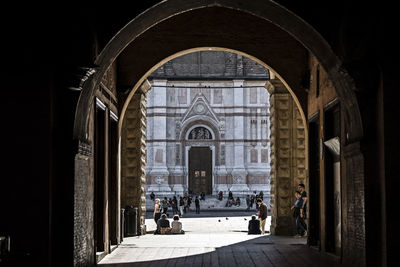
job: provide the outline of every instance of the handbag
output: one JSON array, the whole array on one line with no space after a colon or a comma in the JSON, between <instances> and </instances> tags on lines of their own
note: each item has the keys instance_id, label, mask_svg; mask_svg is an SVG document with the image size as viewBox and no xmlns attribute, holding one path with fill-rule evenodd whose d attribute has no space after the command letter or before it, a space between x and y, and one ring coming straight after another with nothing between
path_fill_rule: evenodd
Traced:
<instances>
[{"instance_id":1,"label":"handbag","mask_svg":"<svg viewBox=\"0 0 400 267\"><path fill-rule=\"evenodd\" d=\"M160 229L160 233L163 234L170 234L171 230L171 228L167 227L163 227Z\"/></svg>"}]
</instances>

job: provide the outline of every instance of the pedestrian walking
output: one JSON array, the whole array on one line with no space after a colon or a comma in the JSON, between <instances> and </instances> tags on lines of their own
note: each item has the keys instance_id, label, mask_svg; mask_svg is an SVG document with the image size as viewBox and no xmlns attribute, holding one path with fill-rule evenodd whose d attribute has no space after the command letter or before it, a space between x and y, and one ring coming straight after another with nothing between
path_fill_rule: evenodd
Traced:
<instances>
[{"instance_id":1,"label":"pedestrian walking","mask_svg":"<svg viewBox=\"0 0 400 267\"><path fill-rule=\"evenodd\" d=\"M164 200L162 202L162 212L163 214L167 214L168 208L168 201L167 197L164 197Z\"/></svg>"},{"instance_id":2,"label":"pedestrian walking","mask_svg":"<svg viewBox=\"0 0 400 267\"><path fill-rule=\"evenodd\" d=\"M251 200L249 195L247 195L246 198L246 204L247 206L246 211L249 211L250 209Z\"/></svg>"},{"instance_id":3,"label":"pedestrian walking","mask_svg":"<svg viewBox=\"0 0 400 267\"><path fill-rule=\"evenodd\" d=\"M174 196L171 202L172 212L173 210L173 215L178 214L178 202L176 196Z\"/></svg>"},{"instance_id":4,"label":"pedestrian walking","mask_svg":"<svg viewBox=\"0 0 400 267\"><path fill-rule=\"evenodd\" d=\"M184 205L185 205L183 197L180 197L179 203L180 215L182 218L184 211Z\"/></svg>"},{"instance_id":5,"label":"pedestrian walking","mask_svg":"<svg viewBox=\"0 0 400 267\"><path fill-rule=\"evenodd\" d=\"M189 209L188 204L188 197L185 196L184 199L184 213L186 213L190 210L187 209Z\"/></svg>"},{"instance_id":6,"label":"pedestrian walking","mask_svg":"<svg viewBox=\"0 0 400 267\"><path fill-rule=\"evenodd\" d=\"M195 199L196 214L199 214L200 212L200 201L197 195Z\"/></svg>"},{"instance_id":7,"label":"pedestrian walking","mask_svg":"<svg viewBox=\"0 0 400 267\"><path fill-rule=\"evenodd\" d=\"M160 199L156 198L158 199L155 199L155 203L153 215L154 220L156 224L157 224L157 223L161 216L161 210Z\"/></svg>"}]
</instances>

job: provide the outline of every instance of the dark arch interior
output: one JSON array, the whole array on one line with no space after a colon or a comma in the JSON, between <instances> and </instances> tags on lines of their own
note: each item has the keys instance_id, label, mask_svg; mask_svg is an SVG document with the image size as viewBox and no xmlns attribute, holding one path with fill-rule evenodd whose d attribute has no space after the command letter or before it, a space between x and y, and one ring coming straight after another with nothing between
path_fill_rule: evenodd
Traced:
<instances>
[{"instance_id":1,"label":"dark arch interior","mask_svg":"<svg viewBox=\"0 0 400 267\"><path fill-rule=\"evenodd\" d=\"M212 7L189 11L162 21L156 21L170 10L148 10L149 18L143 17L134 24L145 31L122 51L116 51L106 45L123 26L158 1L139 2L128 8L128 4L85 7L73 5L50 9L39 6L10 6L7 13L13 16L1 16L2 23L5 27L5 43L3 64L5 68L2 86L4 109L3 149L4 153L1 202L0 236L9 236L12 244L10 253L0 258L19 266L78 266L95 264L94 236L104 233L94 233L92 203L95 193L93 152L100 151L91 138L94 134L95 90L106 69L115 61L117 69L115 102L119 103L113 112L121 111L126 94L147 71L166 57L183 50L203 46L220 46L242 51L266 62L285 79L297 96L304 110L315 108L317 115L309 117L309 127L313 134L309 142L315 155L309 166L314 183L309 185L320 193L311 195L309 200L330 198L328 205L313 205L315 214L321 217L321 229L332 228L325 221L327 212L324 208L334 205L331 196L324 193L323 160L324 127L327 123L324 118L330 111L323 99L325 85L321 82L320 97L311 94L313 89L306 86L311 74L315 80L315 72L308 68L311 54L296 38L272 23L238 10L255 9L261 2L232 0L233 9ZM341 153L342 175L347 178L342 185L343 214L342 250L338 260L344 264L360 266L387 266L392 258L395 239L390 236L397 230L390 203L397 203L393 192L397 187L398 159L396 146L397 122L393 113L397 106L395 75L383 67L383 18L388 16L389 6L345 1L328 3L317 1L301 2L277 1L307 22L327 46L330 53L318 55L321 64L320 81L331 80L339 96L341 111ZM310 244L321 245L322 254L333 249L326 239L319 243L311 240ZM177 9L189 6L193 2L166 1ZM150 20L160 22L150 28L145 27ZM111 52L101 61L100 51ZM116 47L124 42L119 39L113 39ZM314 229L319 234L322 239L325 232ZM307 35L303 36L310 43L314 42ZM98 71L92 77L91 67ZM106 219L106 213L97 215ZM213 1L221 6L223 1ZM299 25L284 25L288 28Z\"/></svg>"}]
</instances>

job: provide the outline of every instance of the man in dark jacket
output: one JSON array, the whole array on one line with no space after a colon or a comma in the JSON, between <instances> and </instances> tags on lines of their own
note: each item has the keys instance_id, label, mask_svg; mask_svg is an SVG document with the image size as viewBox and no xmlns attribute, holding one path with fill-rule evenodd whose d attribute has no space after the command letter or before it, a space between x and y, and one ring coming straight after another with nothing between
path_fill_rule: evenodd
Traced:
<instances>
[{"instance_id":1,"label":"man in dark jacket","mask_svg":"<svg viewBox=\"0 0 400 267\"><path fill-rule=\"evenodd\" d=\"M265 227L267 216L268 208L266 204L265 203L264 204L262 199L258 198L257 201L258 206L259 204L259 216L258 216L260 220L262 234L264 235L265 233Z\"/></svg>"},{"instance_id":2,"label":"man in dark jacket","mask_svg":"<svg viewBox=\"0 0 400 267\"><path fill-rule=\"evenodd\" d=\"M196 214L199 214L200 212L200 202L198 196L196 196L195 203L196 210Z\"/></svg>"},{"instance_id":3,"label":"man in dark jacket","mask_svg":"<svg viewBox=\"0 0 400 267\"><path fill-rule=\"evenodd\" d=\"M162 214L160 219L158 220L157 224L157 228L156 233L159 234L168 234L170 230L170 223L168 219L166 214Z\"/></svg>"},{"instance_id":4,"label":"man in dark jacket","mask_svg":"<svg viewBox=\"0 0 400 267\"><path fill-rule=\"evenodd\" d=\"M253 215L251 220L249 221L248 230L248 234L261 234L260 225L260 221L255 217L257 216Z\"/></svg>"}]
</instances>

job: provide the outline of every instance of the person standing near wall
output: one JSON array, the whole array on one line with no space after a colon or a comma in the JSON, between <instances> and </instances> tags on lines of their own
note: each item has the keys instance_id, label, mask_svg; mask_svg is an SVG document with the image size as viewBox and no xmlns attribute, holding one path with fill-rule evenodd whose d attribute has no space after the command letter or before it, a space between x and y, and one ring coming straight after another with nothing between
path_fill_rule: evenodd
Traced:
<instances>
[{"instance_id":1,"label":"person standing near wall","mask_svg":"<svg viewBox=\"0 0 400 267\"><path fill-rule=\"evenodd\" d=\"M258 198L257 201L257 203L259 207L259 216L258 216L260 220L261 230L261 231L264 236L265 232L265 227L267 216L268 208L266 204L264 203L263 203L262 199Z\"/></svg>"},{"instance_id":2,"label":"person standing near wall","mask_svg":"<svg viewBox=\"0 0 400 267\"><path fill-rule=\"evenodd\" d=\"M306 209L307 205L306 207L307 201L307 194L305 190L305 185L303 184L299 184L298 187L299 193L300 191L302 202L303 200L303 205L302 207L303 211L303 215L304 215L303 219L306 219Z\"/></svg>"},{"instance_id":3,"label":"person standing near wall","mask_svg":"<svg viewBox=\"0 0 400 267\"><path fill-rule=\"evenodd\" d=\"M303 217L304 217L303 210L303 200L302 200L300 191L296 191L295 193L296 201L292 208L294 210L293 215L295 221L296 227L296 233L295 237L300 237L306 234L306 228L304 227L305 223Z\"/></svg>"}]
</instances>

